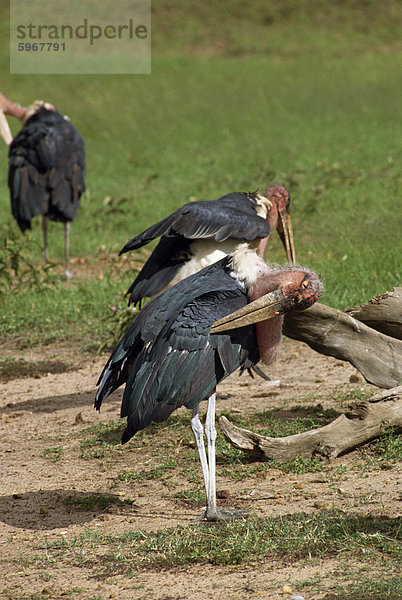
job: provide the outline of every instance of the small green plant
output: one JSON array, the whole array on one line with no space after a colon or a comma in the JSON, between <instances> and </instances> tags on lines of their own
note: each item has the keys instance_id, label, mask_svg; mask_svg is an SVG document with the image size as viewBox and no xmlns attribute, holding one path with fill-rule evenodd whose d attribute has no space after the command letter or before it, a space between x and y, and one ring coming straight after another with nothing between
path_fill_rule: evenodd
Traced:
<instances>
[{"instance_id":1,"label":"small green plant","mask_svg":"<svg viewBox=\"0 0 402 600\"><path fill-rule=\"evenodd\" d=\"M34 265L31 258L32 253L32 248L35 244L30 238L19 234L15 230L4 228L0 232L0 298L8 292L17 294L28 289L40 290L56 284L60 279L55 274L53 270L54 265L50 262L44 265Z\"/></svg>"},{"instance_id":2,"label":"small green plant","mask_svg":"<svg viewBox=\"0 0 402 600\"><path fill-rule=\"evenodd\" d=\"M47 448L45 449L43 454L46 459L52 462L58 462L61 458L63 454L64 451L62 446L56 446L58 447Z\"/></svg>"},{"instance_id":3,"label":"small green plant","mask_svg":"<svg viewBox=\"0 0 402 600\"><path fill-rule=\"evenodd\" d=\"M359 449L360 454L368 461L368 465L372 467L374 466L385 469L401 461L402 459L402 437L390 427L386 428L387 433L380 438L372 441Z\"/></svg>"},{"instance_id":4,"label":"small green plant","mask_svg":"<svg viewBox=\"0 0 402 600\"><path fill-rule=\"evenodd\" d=\"M286 473L294 473L299 474L309 472L314 472L321 471L325 470L325 464L321 461L317 459L313 459L300 456L298 456L291 461L285 462L274 461L272 464Z\"/></svg>"},{"instance_id":5,"label":"small green plant","mask_svg":"<svg viewBox=\"0 0 402 600\"><path fill-rule=\"evenodd\" d=\"M132 306L127 306L127 300L125 297L109 307L109 311L106 316L103 317L107 326L111 332L110 338L99 346L99 352L102 352L106 350L111 349L117 344L129 327L138 313L138 309Z\"/></svg>"},{"instance_id":6,"label":"small green plant","mask_svg":"<svg viewBox=\"0 0 402 600\"><path fill-rule=\"evenodd\" d=\"M199 486L189 490L181 490L174 494L174 498L180 502L191 505L198 505L200 502L205 501L205 494L203 488Z\"/></svg>"},{"instance_id":7,"label":"small green plant","mask_svg":"<svg viewBox=\"0 0 402 600\"><path fill-rule=\"evenodd\" d=\"M111 421L108 423L101 423L84 429L78 434L81 438L80 444L81 450L81 458L88 459L92 459L96 458L100 459L104 458L113 451L121 451L122 447L120 442L122 432L124 428L123 420L119 421Z\"/></svg>"}]
</instances>

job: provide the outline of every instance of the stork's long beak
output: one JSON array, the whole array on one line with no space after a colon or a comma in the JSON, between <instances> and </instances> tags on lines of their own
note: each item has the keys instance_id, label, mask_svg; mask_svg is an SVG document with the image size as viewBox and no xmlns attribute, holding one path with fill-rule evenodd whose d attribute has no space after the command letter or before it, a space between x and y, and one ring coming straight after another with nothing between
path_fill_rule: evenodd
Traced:
<instances>
[{"instance_id":1,"label":"stork's long beak","mask_svg":"<svg viewBox=\"0 0 402 600\"><path fill-rule=\"evenodd\" d=\"M302 310L308 308L317 301L322 292L322 284L320 278L314 273L310 272L305 275L299 283L291 281L275 290L264 295L236 311L215 322L211 328L211 333L217 333L253 324L262 321L267 320L294 310Z\"/></svg>"},{"instance_id":2,"label":"stork's long beak","mask_svg":"<svg viewBox=\"0 0 402 600\"><path fill-rule=\"evenodd\" d=\"M282 287L261 297L242 308L230 314L215 322L211 328L211 333L216 333L241 327L272 318L281 314L286 311L282 310L284 300L284 296L282 292Z\"/></svg>"},{"instance_id":3,"label":"stork's long beak","mask_svg":"<svg viewBox=\"0 0 402 600\"><path fill-rule=\"evenodd\" d=\"M287 259L290 264L295 264L296 261L294 245L293 233L290 215L285 209L279 211L278 233L285 248L287 256Z\"/></svg>"},{"instance_id":4,"label":"stork's long beak","mask_svg":"<svg viewBox=\"0 0 402 600\"><path fill-rule=\"evenodd\" d=\"M11 132L7 119L2 109L0 107L0 133L3 138L5 142L8 146L11 144L13 138Z\"/></svg>"},{"instance_id":5,"label":"stork's long beak","mask_svg":"<svg viewBox=\"0 0 402 600\"><path fill-rule=\"evenodd\" d=\"M215 322L211 328L211 333L217 333L230 329L234 329L269 319L285 313L283 306L285 299L281 287L280 289L268 293L247 305Z\"/></svg>"}]
</instances>

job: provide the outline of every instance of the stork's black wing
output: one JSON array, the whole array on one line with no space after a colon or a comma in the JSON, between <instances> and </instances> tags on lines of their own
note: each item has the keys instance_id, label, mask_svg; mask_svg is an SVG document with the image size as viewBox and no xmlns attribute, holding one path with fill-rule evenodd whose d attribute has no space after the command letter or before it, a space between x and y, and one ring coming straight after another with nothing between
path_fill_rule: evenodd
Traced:
<instances>
[{"instance_id":1,"label":"stork's black wing","mask_svg":"<svg viewBox=\"0 0 402 600\"><path fill-rule=\"evenodd\" d=\"M9 172L8 183L10 190L12 212L22 231L30 228L30 221L33 217L43 214L54 220L71 221L75 218L81 195L85 188L85 147L83 139L68 119L62 117L58 112L42 108L29 119L10 145L9 156Z\"/></svg>"},{"instance_id":2,"label":"stork's black wing","mask_svg":"<svg viewBox=\"0 0 402 600\"><path fill-rule=\"evenodd\" d=\"M230 256L225 258L177 284L148 303L138 315L112 354L99 380L100 387L95 402L96 408L100 408L103 399L122 384L126 383L121 412L129 420L123 436L123 442L127 441L140 429L144 429L151 421L162 422L177 408L184 405L190 409L210 395L219 382L246 362L249 367L259 360L254 325L220 334L210 335L210 329L213 322L245 305L249 301L242 285L231 275Z\"/></svg>"},{"instance_id":3,"label":"stork's black wing","mask_svg":"<svg viewBox=\"0 0 402 600\"><path fill-rule=\"evenodd\" d=\"M179 270L192 257L191 246L191 239L215 239L218 243L228 238L249 240L266 237L269 232L269 226L267 220L257 215L256 210L255 193L239 193L235 192L226 195L214 201L203 201L186 204L175 212L129 241L120 252L120 254L140 247L157 237L161 237L160 241L127 292L129 296L129 303L136 303L146 296L150 297L160 292L167 287Z\"/></svg>"},{"instance_id":4,"label":"stork's black wing","mask_svg":"<svg viewBox=\"0 0 402 600\"><path fill-rule=\"evenodd\" d=\"M190 247L191 241L181 236L168 237L162 237L127 292L129 299L129 304L135 304L145 297L151 297L159 293L166 288L186 261L191 258L191 252Z\"/></svg>"},{"instance_id":5,"label":"stork's black wing","mask_svg":"<svg viewBox=\"0 0 402 600\"><path fill-rule=\"evenodd\" d=\"M139 248L155 238L165 236L181 236L188 239L210 238L220 242L229 238L249 240L267 237L269 232L269 223L255 212L255 194L237 193L232 193L212 201L199 201L186 204L170 215L130 240L121 250L120 254Z\"/></svg>"}]
</instances>

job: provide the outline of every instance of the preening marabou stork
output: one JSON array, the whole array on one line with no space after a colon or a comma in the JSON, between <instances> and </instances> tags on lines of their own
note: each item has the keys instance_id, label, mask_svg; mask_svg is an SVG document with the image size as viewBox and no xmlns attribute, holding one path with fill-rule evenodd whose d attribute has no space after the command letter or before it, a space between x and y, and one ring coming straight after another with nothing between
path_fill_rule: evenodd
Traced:
<instances>
[{"instance_id":1,"label":"preening marabou stork","mask_svg":"<svg viewBox=\"0 0 402 600\"><path fill-rule=\"evenodd\" d=\"M241 240L250 242L250 246L255 247L259 256L263 256L270 232L277 229L286 250L287 260L291 263L295 263L295 255L292 230L289 212L290 198L288 191L282 185L274 185L267 189L266 196L262 196L257 193L230 193L216 200L191 202L186 204L167 217L131 239L121 250L120 254L139 248L156 238L161 239L128 291L129 303L138 303L145 297L151 297L231 253Z\"/></svg>"},{"instance_id":2,"label":"preening marabou stork","mask_svg":"<svg viewBox=\"0 0 402 600\"><path fill-rule=\"evenodd\" d=\"M200 456L207 495L207 507L201 518L216 520L234 517L236 513L217 508L215 474L215 391L217 384L239 368L249 368L260 360L267 364L272 362L280 345L283 314L290 310L307 308L317 300L322 291L321 281L314 272L300 267L271 268L245 244L240 244L234 252L175 285L151 300L139 313L111 355L98 381L99 388L95 400L95 408L100 409L103 400L123 384L126 383L121 408L121 417L127 417L127 426L122 437L122 443L127 442L136 432L145 428L152 422L164 422L174 410L182 406L192 410L191 424ZM208 457L205 450L202 425L199 416L199 403L208 398L208 405L205 423Z\"/></svg>"},{"instance_id":3,"label":"preening marabou stork","mask_svg":"<svg viewBox=\"0 0 402 600\"><path fill-rule=\"evenodd\" d=\"M70 224L75 218L80 202L80 198L85 189L85 146L82 137L66 116L64 117L50 104L38 100L31 106L26 108L12 102L0 94L1 133L9 148L9 168L8 183L10 194L12 213L23 233L31 227L31 219L42 214L42 226L45 261L48 261L47 228L47 219L64 223L65 247L65 274L67 278L71 277L69 270L69 242ZM13 140L11 135L5 115L14 116L24 124Z\"/></svg>"}]
</instances>

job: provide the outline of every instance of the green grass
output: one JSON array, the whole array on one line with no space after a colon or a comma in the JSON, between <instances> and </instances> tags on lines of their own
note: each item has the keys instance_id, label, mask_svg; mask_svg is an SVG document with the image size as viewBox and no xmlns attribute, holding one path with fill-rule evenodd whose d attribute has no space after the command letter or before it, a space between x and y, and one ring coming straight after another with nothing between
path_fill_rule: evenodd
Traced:
<instances>
[{"instance_id":1,"label":"green grass","mask_svg":"<svg viewBox=\"0 0 402 600\"><path fill-rule=\"evenodd\" d=\"M393 464L396 464L402 460L402 437L395 431L394 433L390 427L390 432L378 439L364 446L360 450L360 452L365 459L370 463L372 467L379 467L384 469L391 468Z\"/></svg>"},{"instance_id":2,"label":"green grass","mask_svg":"<svg viewBox=\"0 0 402 600\"><path fill-rule=\"evenodd\" d=\"M108 345L115 336L115 329L119 327L120 314L126 314L124 293L131 281L131 277L123 276L118 280L105 269L105 275L102 280L91 278L69 283L63 281L60 277L55 279L51 285L39 285L39 289L29 283L25 286L19 285L18 289L4 295L0 302L4 305L0 317L0 323L3 339L17 338L22 346L48 344L56 341L67 340L74 344L79 344L88 350L97 351L102 346ZM118 306L118 313L113 312L112 307Z\"/></svg>"},{"instance_id":3,"label":"green grass","mask_svg":"<svg viewBox=\"0 0 402 600\"><path fill-rule=\"evenodd\" d=\"M211 199L233 190L264 189L272 181L281 181L290 188L298 260L320 272L327 286L323 302L341 309L368 300L371 296L393 287L400 279L400 241L401 217L395 206L399 187L397 121L399 92L398 3L390 0L384 4L366 0L333 2L258 1L251 6L236 2L204 2L190 7L186 1L153 2L153 65L152 76L4 76L3 92L24 104L39 96L50 99L72 118L86 139L88 162L87 190L72 230L72 254L97 261L100 251L113 257L128 239L191 198ZM123 295L133 278L119 259L111 261L115 275L100 279L89 272L87 279L67 282L42 269L35 278L27 264L41 265L40 223L35 222L30 241L14 241L19 235L10 213L6 179L6 148L0 149L3 166L0 176L0 216L3 238L21 246L16 252L25 255L25 280L0 266L1 312L0 328L5 339L27 340L23 332L28 330L31 344L71 339L93 349L113 343L110 305L125 309ZM50 257L60 263L63 255L61 225L51 224L49 237ZM270 260L283 262L279 240L274 240L269 250ZM7 33L7 9L2 7L2 32ZM6 73L8 68L5 51L0 61ZM75 264L72 271L80 272L80 264Z\"/></svg>"},{"instance_id":4,"label":"green grass","mask_svg":"<svg viewBox=\"0 0 402 600\"><path fill-rule=\"evenodd\" d=\"M80 438L81 458L86 459L103 459L108 457L112 451L120 451L122 448L120 442L121 436L125 426L122 421L110 421L107 423L102 423L83 429L79 435Z\"/></svg>"},{"instance_id":5,"label":"green grass","mask_svg":"<svg viewBox=\"0 0 402 600\"><path fill-rule=\"evenodd\" d=\"M399 600L402 594L402 578L397 575L388 577L384 580L376 580L371 578L365 577L359 581L354 582L348 585L338 584L334 592L325 596L322 600L343 600L346 598L349 600L380 600Z\"/></svg>"},{"instance_id":6,"label":"green grass","mask_svg":"<svg viewBox=\"0 0 402 600\"><path fill-rule=\"evenodd\" d=\"M316 576L291 582L293 590L306 596L321 593L326 600L340 600L347 597L353 600L398 600L401 592L401 579L398 575L400 552L400 523L394 518L347 515L342 512L322 512L314 515L301 513L275 518L250 519L217 524L194 524L187 527L166 528L161 531L132 530L121 534L105 533L101 530L89 528L79 536L45 537L38 536L24 558L17 561L23 566L27 564L35 567L38 576L46 577L50 570L56 567L85 569L94 578L105 581L110 577L123 576L136 579L140 571L183 570L212 565L224 573L236 568L240 574L245 569L275 564L277 568L298 565L301 575L305 566L315 566ZM278 589L278 582L267 580L259 594ZM328 571L323 560L333 559L333 566ZM26 597L10 592L9 598L21 600Z\"/></svg>"},{"instance_id":7,"label":"green grass","mask_svg":"<svg viewBox=\"0 0 402 600\"><path fill-rule=\"evenodd\" d=\"M184 53L193 54L206 53L210 56L224 55L231 56L268 55L277 60L285 61L301 53L312 55L320 51L325 58L328 54L340 56L346 53L372 51L395 44L400 16L397 3L389 0L380 6L374 0L339 0L335 2L316 0L305 2L298 0L255 0L251 3L246 4L240 0L224 0L217 5L213 0L207 0L195 6L189 4L184 0L166 0L153 2L153 51L175 55Z\"/></svg>"},{"instance_id":8,"label":"green grass","mask_svg":"<svg viewBox=\"0 0 402 600\"><path fill-rule=\"evenodd\" d=\"M185 528L166 529L156 532L132 531L117 535L109 535L102 532L91 530L76 538L42 542L50 560L57 560L62 552L75 565L84 565L103 570L106 575L120 573L133 574L139 569L154 569L184 567L194 564L233 565L257 563L273 557L277 560L299 560L307 558L349 557L364 556L364 560L371 561L385 559L396 564L400 551L400 530L397 519L345 516L340 513L321 513L317 515L306 515L300 513L279 518L251 519L213 526L201 524ZM105 550L101 564L96 565L92 550L101 543Z\"/></svg>"},{"instance_id":9,"label":"green grass","mask_svg":"<svg viewBox=\"0 0 402 600\"><path fill-rule=\"evenodd\" d=\"M59 446L55 447L47 448L44 450L43 457L52 462L57 462L62 458L64 451L63 447L62 446Z\"/></svg>"},{"instance_id":10,"label":"green grass","mask_svg":"<svg viewBox=\"0 0 402 600\"><path fill-rule=\"evenodd\" d=\"M153 424L133 437L128 444L122 446L120 442L126 420L103 422L80 431L81 458L87 460L111 461L116 453L137 453L142 457L137 469L124 469L114 477L112 488L122 483L134 484L139 481L159 479L167 487L172 476L180 476L185 483L180 493L173 494L177 500L189 503L194 499L197 503L203 499L202 474L190 426L190 413L185 409L169 417L166 423ZM271 469L279 469L284 473L295 474L325 472L327 480L339 481L344 473L345 467L327 464L319 460L298 456L289 461L258 460L227 443L223 436L218 434L216 445L217 460L219 475L234 481L241 481L268 476ZM280 410L255 413L246 417L226 414L235 425L266 436L281 437L299 433L326 425L339 416L336 410L323 410L305 400L304 404L292 406L282 415ZM391 430L382 437L360 447L358 451L359 461L352 469L363 473L368 470L388 470L402 461L402 444L400 436ZM344 406L352 400L367 401L370 395L358 391L341 394L336 390L337 403ZM159 452L163 443L164 453Z\"/></svg>"}]
</instances>

